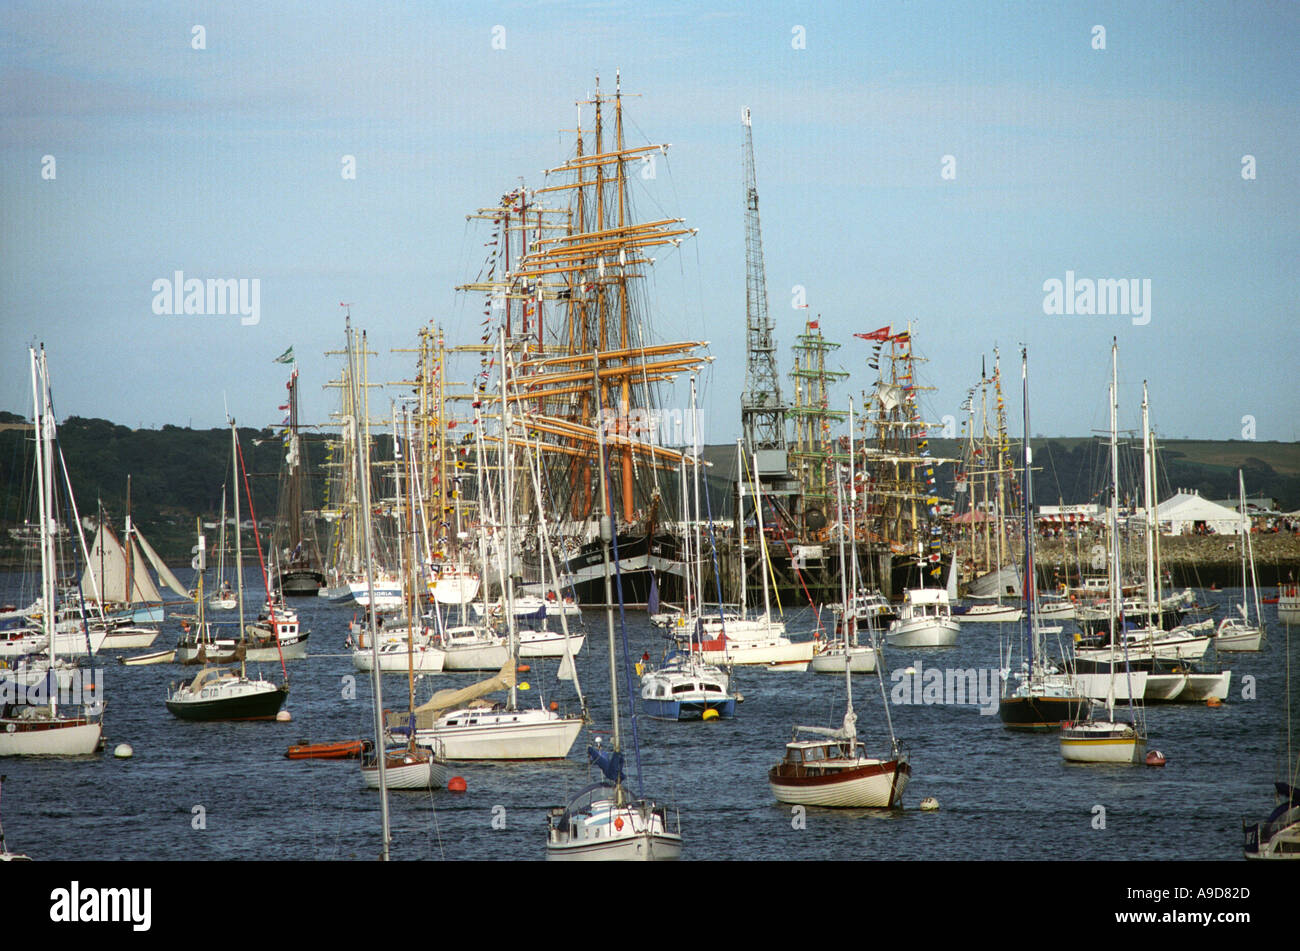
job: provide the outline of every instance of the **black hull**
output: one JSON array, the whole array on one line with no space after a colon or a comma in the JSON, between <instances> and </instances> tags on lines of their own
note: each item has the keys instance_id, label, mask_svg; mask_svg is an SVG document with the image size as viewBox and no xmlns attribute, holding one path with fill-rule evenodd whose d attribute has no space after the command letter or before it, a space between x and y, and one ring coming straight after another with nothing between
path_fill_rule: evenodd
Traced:
<instances>
[{"instance_id":1,"label":"black hull","mask_svg":"<svg viewBox=\"0 0 1300 951\"><path fill-rule=\"evenodd\" d=\"M999 716L1004 726L1009 729L1040 732L1051 732L1057 730L1062 722L1076 720L1081 717L1088 704L1087 699L1075 698L1032 697L1009 697L1002 699L999 705Z\"/></svg>"},{"instance_id":2,"label":"black hull","mask_svg":"<svg viewBox=\"0 0 1300 951\"><path fill-rule=\"evenodd\" d=\"M282 571L279 576L279 590L286 595L317 595L324 583L324 573L314 569L303 568Z\"/></svg>"},{"instance_id":3,"label":"black hull","mask_svg":"<svg viewBox=\"0 0 1300 951\"><path fill-rule=\"evenodd\" d=\"M180 702L166 701L166 706L171 713L182 720L195 721L263 720L274 719L286 700L289 689L287 685L282 685L274 691L256 695L200 702Z\"/></svg>"},{"instance_id":4,"label":"black hull","mask_svg":"<svg viewBox=\"0 0 1300 951\"><path fill-rule=\"evenodd\" d=\"M627 605L647 605L652 590L651 575L656 579L660 602L680 601L683 593L682 574L686 568L680 558L679 539L663 533L650 539L643 535L619 533L618 540L619 572L616 576L613 547L610 552L610 603L618 603L618 584L621 577L623 603ZM598 540L587 544L568 559L567 566L579 604L583 606L606 604L603 544ZM651 560L650 567L645 566L647 555Z\"/></svg>"}]
</instances>

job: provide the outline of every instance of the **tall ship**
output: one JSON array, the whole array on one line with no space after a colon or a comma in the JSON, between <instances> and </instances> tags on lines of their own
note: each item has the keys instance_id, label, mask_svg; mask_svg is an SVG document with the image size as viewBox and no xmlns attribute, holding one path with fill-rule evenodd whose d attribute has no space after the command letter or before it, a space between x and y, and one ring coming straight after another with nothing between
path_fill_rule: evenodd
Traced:
<instances>
[{"instance_id":1,"label":"tall ship","mask_svg":"<svg viewBox=\"0 0 1300 951\"><path fill-rule=\"evenodd\" d=\"M891 552L891 572L882 572L882 583L889 584L885 594L898 598L904 588L943 587L943 531L936 473L939 464L955 461L934 456L927 437L932 424L923 419L920 407L921 392L932 388L919 384L916 366L924 360L914 352L911 325L895 334L889 326L858 336L875 343L867 365L878 373L875 388L865 408L868 433L866 447L869 475L868 496L872 503L864 516L867 542Z\"/></svg>"},{"instance_id":2,"label":"tall ship","mask_svg":"<svg viewBox=\"0 0 1300 951\"><path fill-rule=\"evenodd\" d=\"M279 497L280 516L277 520L274 538L278 555L277 590L286 595L317 595L325 580L313 519L304 517L304 505L312 501L308 474L309 464L299 432L298 403L298 368L291 349L276 362L293 362L290 378L286 385L289 401L279 408L288 412L281 433L285 449Z\"/></svg>"},{"instance_id":3,"label":"tall ship","mask_svg":"<svg viewBox=\"0 0 1300 951\"><path fill-rule=\"evenodd\" d=\"M361 500L373 481L372 469L357 469L356 460L363 452L369 457L372 448L369 391L375 384L369 383L367 336L361 329L355 362L350 356L339 377L326 385L340 392L340 409L330 415L340 430L339 437L327 443L324 467L327 476L320 515L326 526L323 559L324 581L317 595L338 603L357 603L369 608L370 592L365 571L367 535L374 558L374 594L379 608L398 608L402 603L401 583L393 566L396 560L377 523L367 525ZM362 485L359 474L362 470L367 473L367 485ZM344 323L351 332L350 307ZM326 351L337 356L345 351Z\"/></svg>"},{"instance_id":4,"label":"tall ship","mask_svg":"<svg viewBox=\"0 0 1300 951\"><path fill-rule=\"evenodd\" d=\"M826 340L820 331L820 314L817 319L807 321L803 333L797 336L793 347L794 361L790 375L794 381L794 401L786 410L787 417L793 421L794 437L788 448L788 458L801 486L802 524L806 531L816 533L826 527L834 496L831 478L834 465L848 461L847 447L839 448L830 431L845 420L847 411L830 409L829 386L850 376L848 372L827 369L827 355L838 349L841 344Z\"/></svg>"},{"instance_id":5,"label":"tall ship","mask_svg":"<svg viewBox=\"0 0 1300 951\"><path fill-rule=\"evenodd\" d=\"M1014 540L1019 494L1015 467L1011 458L1000 366L1000 355L995 348L992 375L982 368L980 381L968 393L963 408L969 412L968 429L962 459L956 471L954 488L961 510L954 515L962 580L966 583L965 592L970 598L1017 599L1023 595L1017 562L1019 555Z\"/></svg>"},{"instance_id":6,"label":"tall ship","mask_svg":"<svg viewBox=\"0 0 1300 951\"><path fill-rule=\"evenodd\" d=\"M698 370L712 358L702 354L706 341L663 342L655 334L656 315L646 281L656 247L677 246L695 232L677 218L640 219L634 209L631 181L667 153L667 144L629 145L625 138L621 84L608 96L597 83L594 96L580 103L575 145L569 159L546 172L552 183L532 191L519 188L507 194L490 214L494 229L489 258L480 279L459 289L485 293L485 326L499 319L509 345L499 368L511 415L526 418L529 438L540 441L546 460L542 489L568 553L564 586L583 606L605 603L605 577L616 568L605 564L599 537L597 435L606 440L620 574L627 604L648 604L654 587L665 600L679 599L686 568L664 496L684 455L659 440L665 387L680 374ZM541 572L536 551L508 561L508 571L534 581ZM492 403L488 378L497 359L483 355L475 402ZM527 496L527 480L505 478L506 490ZM521 497L520 512L534 509Z\"/></svg>"}]
</instances>

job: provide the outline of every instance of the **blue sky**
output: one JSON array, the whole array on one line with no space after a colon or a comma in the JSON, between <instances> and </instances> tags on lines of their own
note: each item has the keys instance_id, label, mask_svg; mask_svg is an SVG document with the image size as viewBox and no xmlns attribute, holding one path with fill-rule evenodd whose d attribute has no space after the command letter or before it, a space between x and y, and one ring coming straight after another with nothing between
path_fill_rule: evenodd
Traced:
<instances>
[{"instance_id":1,"label":"blue sky","mask_svg":"<svg viewBox=\"0 0 1300 951\"><path fill-rule=\"evenodd\" d=\"M31 412L25 345L42 339L49 350L58 412L138 424L221 425L224 398L242 424L278 423L285 371L271 361L291 345L301 363L304 419L323 421L334 400L320 385L335 374L345 300L376 351L372 379L409 378L417 328L435 319L455 342L476 342L480 305L453 290L478 272L486 238L464 216L566 159L577 100L622 72L631 142L672 143L654 179L637 181L637 208L683 218L700 232L677 251L659 254L651 284L656 332L665 339L708 338L716 361L702 388L712 442L736 437L744 372L744 266L740 106L752 108L771 312L786 374L793 337L814 313L852 376L839 395L871 388L866 345L850 334L912 320L934 421L957 409L995 343L1013 372L1019 343L1030 347L1036 432L1077 436L1105 426L1110 337L1119 337L1122 419L1134 426L1142 379L1150 381L1154 423L1164 437L1240 438L1249 416L1259 439L1300 439L1297 296L1300 10L1294 4L945 4L909 2L863 4L515 3L497 4L7 4L0 14L0 330L0 409ZM236 316L155 316L152 283L178 270L190 277L260 279L261 322L244 327ZM1045 315L1044 281L1077 277L1151 280L1151 317ZM356 156L356 180L342 178L342 155ZM794 287L805 287L809 311L792 308ZM944 155L955 158L956 179L940 177ZM206 49L191 48L194 25L204 26ZM55 156L55 179L42 178L43 156ZM1256 178L1242 178L1244 155L1254 156ZM1105 26L1105 50L1094 49L1094 25ZM495 26L504 27L505 49L492 48Z\"/></svg>"}]
</instances>

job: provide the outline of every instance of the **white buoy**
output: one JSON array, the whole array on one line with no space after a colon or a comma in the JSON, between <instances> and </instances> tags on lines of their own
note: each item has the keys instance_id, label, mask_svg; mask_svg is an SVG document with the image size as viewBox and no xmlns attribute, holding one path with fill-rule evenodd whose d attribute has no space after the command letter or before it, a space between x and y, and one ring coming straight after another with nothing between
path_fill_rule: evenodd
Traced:
<instances>
[{"instance_id":1,"label":"white buoy","mask_svg":"<svg viewBox=\"0 0 1300 951\"><path fill-rule=\"evenodd\" d=\"M927 797L920 802L920 809L923 811L937 811L940 807L939 801L933 797Z\"/></svg>"},{"instance_id":2,"label":"white buoy","mask_svg":"<svg viewBox=\"0 0 1300 951\"><path fill-rule=\"evenodd\" d=\"M288 710L281 710L277 713L276 718L277 722L292 722L292 717Z\"/></svg>"},{"instance_id":3,"label":"white buoy","mask_svg":"<svg viewBox=\"0 0 1300 951\"><path fill-rule=\"evenodd\" d=\"M114 753L115 758L124 759L132 758L134 754L133 748L128 744L122 743L115 746Z\"/></svg>"}]
</instances>

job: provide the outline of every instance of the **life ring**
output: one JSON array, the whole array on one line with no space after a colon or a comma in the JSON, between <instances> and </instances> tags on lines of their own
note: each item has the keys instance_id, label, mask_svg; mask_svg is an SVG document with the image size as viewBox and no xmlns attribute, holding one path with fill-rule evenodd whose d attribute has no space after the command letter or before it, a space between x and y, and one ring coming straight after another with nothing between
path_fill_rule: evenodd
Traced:
<instances>
[{"instance_id":1,"label":"life ring","mask_svg":"<svg viewBox=\"0 0 1300 951\"><path fill-rule=\"evenodd\" d=\"M16 732L16 724L12 723L8 723L6 726L6 732L11 733Z\"/></svg>"}]
</instances>

